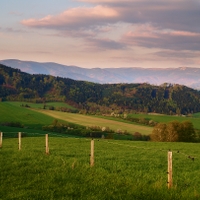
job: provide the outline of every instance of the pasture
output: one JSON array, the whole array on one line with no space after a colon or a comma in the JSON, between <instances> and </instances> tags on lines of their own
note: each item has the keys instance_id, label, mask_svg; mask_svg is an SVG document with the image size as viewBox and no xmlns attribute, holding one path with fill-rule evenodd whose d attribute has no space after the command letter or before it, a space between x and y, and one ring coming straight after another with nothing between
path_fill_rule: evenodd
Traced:
<instances>
[{"instance_id":1,"label":"pasture","mask_svg":"<svg viewBox=\"0 0 200 200\"><path fill-rule=\"evenodd\" d=\"M200 113L194 113L193 116L195 118L200 118Z\"/></svg>"},{"instance_id":2,"label":"pasture","mask_svg":"<svg viewBox=\"0 0 200 200\"><path fill-rule=\"evenodd\" d=\"M0 122L12 122L10 121L16 122L20 122L20 123L25 125L25 127L29 128L40 129L46 124L51 124L54 119L54 118L51 117L43 114L41 114L30 109L28 109L24 107L20 107L20 104L22 103L14 102L0 102Z\"/></svg>"},{"instance_id":3,"label":"pasture","mask_svg":"<svg viewBox=\"0 0 200 200\"><path fill-rule=\"evenodd\" d=\"M62 112L47 110L36 110L39 112L43 114L45 114L54 118L61 119L59 120L67 121L72 123L79 124L85 126L93 126L108 127L113 130L117 131L119 129L125 131L125 130L132 134L136 132L138 132L144 135L150 135L153 129L152 127L138 125L131 123L122 122L114 120L103 118L101 118L97 116L90 116L86 115Z\"/></svg>"},{"instance_id":4,"label":"pasture","mask_svg":"<svg viewBox=\"0 0 200 200\"><path fill-rule=\"evenodd\" d=\"M29 128L40 129L41 129L42 126L51 124L52 123L54 119L59 119L59 121L64 122L64 121L85 126L93 126L108 127L111 129L116 131L118 129L125 131L125 130L129 132L130 133L140 132L141 134L148 135L153 131L152 127L144 126L139 125L131 123L121 122L109 119L101 118L94 116L83 115L79 114L56 111L47 110L41 109L43 105L39 104L29 103L27 104L31 106L31 108L21 107L19 106L24 102L0 102L0 106L1 114L0 122L9 121L15 121L20 122ZM49 103L49 105L63 105L63 103Z\"/></svg>"},{"instance_id":5,"label":"pasture","mask_svg":"<svg viewBox=\"0 0 200 200\"><path fill-rule=\"evenodd\" d=\"M192 122L194 126L195 129L200 129L200 113L195 113L197 114L193 114L192 117L175 116L171 115L167 115L153 114L130 114L131 117L139 118L143 118L155 121L160 123L161 122L165 123L177 120L177 121L182 122L188 120Z\"/></svg>"},{"instance_id":6,"label":"pasture","mask_svg":"<svg viewBox=\"0 0 200 200\"><path fill-rule=\"evenodd\" d=\"M0 150L0 195L0 199L6 200L15 199L37 199L44 200L49 199L100 200L117 199L135 200L139 199L150 200L185 200L200 199L200 173L199 168L200 164L199 149L199 144L183 143L164 143L142 142L125 141L103 140L95 140L95 163L94 167L90 167L89 163L90 145L90 140L81 138L68 138L61 135L53 138L50 133L49 141L50 155L45 155L45 140L43 136L39 137L26 137L22 138L22 148L20 152L18 149L18 142L17 138L3 139L3 146ZM170 148L173 153L173 189L167 189L167 153ZM189 155L195 157L194 161L188 158Z\"/></svg>"},{"instance_id":7,"label":"pasture","mask_svg":"<svg viewBox=\"0 0 200 200\"><path fill-rule=\"evenodd\" d=\"M18 107L19 105L20 107L23 103L24 105L27 104L32 108L41 109L43 109L44 103L39 103L23 102L5 102L11 104ZM76 109L75 108L71 106L66 103L62 102L47 102L45 104L48 108L49 106L60 107L64 107L72 109Z\"/></svg>"}]
</instances>

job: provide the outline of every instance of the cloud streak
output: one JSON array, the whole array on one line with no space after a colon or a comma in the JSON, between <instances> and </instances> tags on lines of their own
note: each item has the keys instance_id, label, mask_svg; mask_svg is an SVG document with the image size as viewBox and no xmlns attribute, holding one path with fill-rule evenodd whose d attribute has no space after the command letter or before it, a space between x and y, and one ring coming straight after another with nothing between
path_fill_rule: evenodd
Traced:
<instances>
[{"instance_id":1,"label":"cloud streak","mask_svg":"<svg viewBox=\"0 0 200 200\"><path fill-rule=\"evenodd\" d=\"M79 29L84 27L84 28L92 26L96 26L96 24L103 24L112 23L114 19L118 17L119 13L115 10L104 6L99 5L91 8L83 7L74 8L67 10L64 12L56 16L49 15L43 18L39 19L33 19L23 20L21 23L26 26L40 28L38 27L49 28L55 29L53 28L69 29L73 28L74 29Z\"/></svg>"},{"instance_id":2,"label":"cloud streak","mask_svg":"<svg viewBox=\"0 0 200 200\"><path fill-rule=\"evenodd\" d=\"M127 46L122 43L112 40L108 39L109 38L98 39L94 39L88 38L86 41L86 46L87 44L90 48L95 49L102 50L113 49L117 50L127 48L125 47Z\"/></svg>"},{"instance_id":3,"label":"cloud streak","mask_svg":"<svg viewBox=\"0 0 200 200\"><path fill-rule=\"evenodd\" d=\"M200 4L199 0L190 0L192 1L184 0L158 0L160 1L154 0L126 0L122 1L116 0L82 0L82 2L87 2L95 4L99 4L100 3L107 6L111 7L115 9L120 13L122 21L130 23L152 23L163 28L176 29L188 31L200 31L200 21L199 23L200 15Z\"/></svg>"},{"instance_id":4,"label":"cloud streak","mask_svg":"<svg viewBox=\"0 0 200 200\"><path fill-rule=\"evenodd\" d=\"M200 33L189 32L185 31L178 31L172 30L166 29L168 30L159 29L158 27L154 27L148 24L144 24L146 25L141 25L136 27L135 30L127 32L127 33L123 35L122 40L125 43L130 46L136 45L139 46L150 48L158 48L176 50L189 50L200 51Z\"/></svg>"}]
</instances>

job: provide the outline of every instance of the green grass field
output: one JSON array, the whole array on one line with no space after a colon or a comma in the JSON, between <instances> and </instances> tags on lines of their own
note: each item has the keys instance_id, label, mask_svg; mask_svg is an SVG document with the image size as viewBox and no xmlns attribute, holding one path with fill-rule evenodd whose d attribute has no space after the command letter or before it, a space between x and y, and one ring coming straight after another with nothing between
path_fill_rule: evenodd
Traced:
<instances>
[{"instance_id":1,"label":"green grass field","mask_svg":"<svg viewBox=\"0 0 200 200\"><path fill-rule=\"evenodd\" d=\"M147 135L151 133L152 132L152 128L150 127L137 125L124 122L120 122L113 120L106 119L95 117L97 116L89 116L78 114L47 110L39 109L41 105L33 104L28 104L32 107L30 108L21 107L19 106L23 103L21 102L0 102L0 108L2 116L0 121L2 122L9 121L18 121L25 125L27 127L37 129L41 129L42 126L51 124L55 118L60 120L58 121L65 121L86 126L93 126L108 127L111 129L115 130L120 129L124 131L126 130L131 133L139 132ZM59 105L58 102L57 105Z\"/></svg>"},{"instance_id":2,"label":"green grass field","mask_svg":"<svg viewBox=\"0 0 200 200\"><path fill-rule=\"evenodd\" d=\"M40 130L28 129L15 127L1 126L0 127L0 131L4 133L16 133L20 132L33 133L45 134L48 132Z\"/></svg>"},{"instance_id":3,"label":"green grass field","mask_svg":"<svg viewBox=\"0 0 200 200\"><path fill-rule=\"evenodd\" d=\"M22 105L23 103L24 105L27 104L32 108L43 109L44 104L42 103L38 103L24 102L7 102L5 103L9 103L15 106L17 106L17 107ZM64 107L74 109L76 109L71 106L63 102L48 102L46 103L45 104L48 108L49 106L60 107Z\"/></svg>"},{"instance_id":4,"label":"green grass field","mask_svg":"<svg viewBox=\"0 0 200 200\"><path fill-rule=\"evenodd\" d=\"M177 120L177 121L182 122L188 120L192 122L194 126L195 129L200 129L200 113L197 113L195 114L191 117L172 116L168 115L159 115L143 114L130 114L131 117L139 118L143 118L152 120L158 122L162 122L166 123Z\"/></svg>"},{"instance_id":5,"label":"green grass field","mask_svg":"<svg viewBox=\"0 0 200 200\"><path fill-rule=\"evenodd\" d=\"M45 110L36 110L39 112L45 114L54 118L60 119L66 121L73 123L78 124L85 126L93 126L108 127L113 130L121 129L121 130L125 131L125 130L131 133L139 132L145 135L147 135L151 133L153 129L152 127L144 126L123 122L113 120L102 118L100 118L96 116L80 115L82 114L67 113L55 111Z\"/></svg>"},{"instance_id":6,"label":"green grass field","mask_svg":"<svg viewBox=\"0 0 200 200\"><path fill-rule=\"evenodd\" d=\"M196 118L200 118L200 113L197 113L193 114L193 117Z\"/></svg>"},{"instance_id":7,"label":"green grass field","mask_svg":"<svg viewBox=\"0 0 200 200\"><path fill-rule=\"evenodd\" d=\"M102 127L107 126L114 130L120 129L124 131L127 131L131 133L139 132L145 135L151 134L153 128L151 127L139 125L134 123L126 122L117 118L111 118L96 116L92 116L84 115L69 113L59 112L47 110L42 110L44 104L26 103L32 107L29 109L24 107L20 107L21 104L27 104L23 102L1 102L0 104L1 118L1 122L10 121L18 121L25 125L27 128L41 129L42 126L51 124L56 117L60 121L65 121L78 124L85 126L100 126ZM151 119L157 122L168 122L172 121L177 120L181 122L186 120L190 120L193 124L195 129L200 129L200 114L196 113L191 117L183 117L164 115L135 114L131 114L132 117L140 118ZM63 106L70 107L64 103L55 102L50 103L46 104L50 106L61 107L65 107Z\"/></svg>"},{"instance_id":8,"label":"green grass field","mask_svg":"<svg viewBox=\"0 0 200 200\"><path fill-rule=\"evenodd\" d=\"M0 122L6 122L15 121L23 123L26 128L17 128L0 126L0 131L4 131L3 146L0 150L0 200L21 199L37 199L44 200L48 199L81 200L109 200L113 199L132 200L146 200L150 199L155 200L179 200L200 199L200 173L199 169L200 163L199 148L199 144L185 143L162 143L107 140L95 140L95 166L91 168L89 164L90 144L90 140L85 138L71 138L65 135L49 133L49 139L50 155L45 155L45 131L40 130L42 126L50 124L56 117L60 121L65 121L87 126L107 126L114 130L121 129L133 133L137 131L143 134L150 134L153 128L110 119L99 117L45 110L41 109L44 104L35 104L27 103L32 108L19 107L23 102L0 102L0 109L1 113ZM192 118L170 116L154 115L132 115L135 117L152 119L155 121L162 122L191 120L196 128L200 128L200 116L197 112ZM170 148L173 152L173 189L167 190L167 153ZM18 151L18 139L16 138L17 132L27 132L22 139L22 150ZM48 103L52 106L64 107L63 103ZM194 157L194 161L188 157Z\"/></svg>"},{"instance_id":9,"label":"green grass field","mask_svg":"<svg viewBox=\"0 0 200 200\"><path fill-rule=\"evenodd\" d=\"M25 107L20 107L17 102L0 102L0 112L1 116L0 118L0 122L11 122L11 121L15 122L19 122L25 125L26 127L31 128L39 129L46 124L50 124L53 122L54 118L51 117L43 114L41 114L30 109L24 108Z\"/></svg>"},{"instance_id":10,"label":"green grass field","mask_svg":"<svg viewBox=\"0 0 200 200\"><path fill-rule=\"evenodd\" d=\"M3 133L4 138L16 138L18 137L18 133L20 132L22 133L22 137L44 137L45 134L51 134L51 136L58 137L66 137L81 138L81 136L78 136L66 134L63 135L63 134L47 131L31 129L27 129L14 127L0 126L0 132L4 132Z\"/></svg>"},{"instance_id":11,"label":"green grass field","mask_svg":"<svg viewBox=\"0 0 200 200\"><path fill-rule=\"evenodd\" d=\"M80 139L51 137L50 134L49 141L50 154L46 156L44 144L46 140L42 137L34 137L22 138L22 150L18 151L18 142L17 138L9 139L3 139L3 147L0 151L0 199L4 200L17 199L23 200L27 199L32 200L38 199L43 200L49 199L54 200L109 200L113 199L118 200L151 200L187 200L200 199L200 173L199 168L200 164L199 149L199 144L181 143L164 143L142 142L103 140L95 140L95 164L93 168L89 167L90 140L84 139ZM167 153L169 148L173 151L173 189L167 190ZM188 158L189 155L195 157L194 161Z\"/></svg>"}]
</instances>

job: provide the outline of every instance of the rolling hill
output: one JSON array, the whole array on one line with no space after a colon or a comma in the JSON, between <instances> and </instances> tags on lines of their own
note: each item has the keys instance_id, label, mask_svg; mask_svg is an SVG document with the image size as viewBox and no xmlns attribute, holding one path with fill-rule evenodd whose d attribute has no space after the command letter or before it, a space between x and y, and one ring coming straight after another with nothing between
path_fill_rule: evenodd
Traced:
<instances>
[{"instance_id":1,"label":"rolling hill","mask_svg":"<svg viewBox=\"0 0 200 200\"><path fill-rule=\"evenodd\" d=\"M7 60L1 60L0 63L10 67L19 69L24 72L32 74L43 74L68 78L76 80L80 80L93 82L98 83L142 83L147 82L150 84L159 85L164 83L168 83L184 85L196 89L200 89L200 68L189 68L185 67L175 68L139 68L135 67L131 68L96 68L88 69L74 66L70 66L53 63L42 63L30 61L24 61L12 59Z\"/></svg>"},{"instance_id":2,"label":"rolling hill","mask_svg":"<svg viewBox=\"0 0 200 200\"><path fill-rule=\"evenodd\" d=\"M126 121L122 122L109 119L101 118L94 116L90 116L65 112L54 111L45 109L42 108L44 104L39 104L29 103L30 108L22 107L23 102L0 102L0 108L2 116L0 120L0 127L1 129L5 127L1 127L1 124L4 124L8 122L18 122L23 125L24 129L22 129L22 132L26 132L29 129L34 129L41 130L43 126L51 125L54 119L58 119L62 123L67 123L67 122L84 126L85 127L108 127L116 132L117 130L128 131L128 133L133 134L136 132L139 132L144 135L149 135L152 131L153 127L144 126L126 122ZM57 103L56 106L68 106L67 104L63 105L63 103ZM52 102L48 104L50 105L56 104Z\"/></svg>"},{"instance_id":3,"label":"rolling hill","mask_svg":"<svg viewBox=\"0 0 200 200\"><path fill-rule=\"evenodd\" d=\"M200 112L200 92L182 85L172 84L164 84L160 86L151 85L146 83L142 84L100 84L84 81L78 81L67 78L56 77L49 75L45 75L41 74L33 75L23 72L18 69L14 69L10 67L0 64L0 100L19 101L30 101L43 103L53 101L67 102L82 113L99 114L115 114L135 112L153 112L167 114L188 114Z\"/></svg>"}]
</instances>

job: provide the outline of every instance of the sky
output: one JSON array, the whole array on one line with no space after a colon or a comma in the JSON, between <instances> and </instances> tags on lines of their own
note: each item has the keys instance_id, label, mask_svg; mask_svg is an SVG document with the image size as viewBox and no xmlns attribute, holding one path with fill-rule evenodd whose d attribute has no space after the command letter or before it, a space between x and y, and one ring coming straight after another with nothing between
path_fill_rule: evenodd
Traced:
<instances>
[{"instance_id":1,"label":"sky","mask_svg":"<svg viewBox=\"0 0 200 200\"><path fill-rule=\"evenodd\" d=\"M28 61L47 62L54 62L67 65L72 65L87 68L125 68L130 67L161 68L195 67L200 68L200 0L36 0L32 1L22 0L0 0L0 60L9 59L16 59Z\"/></svg>"}]
</instances>

